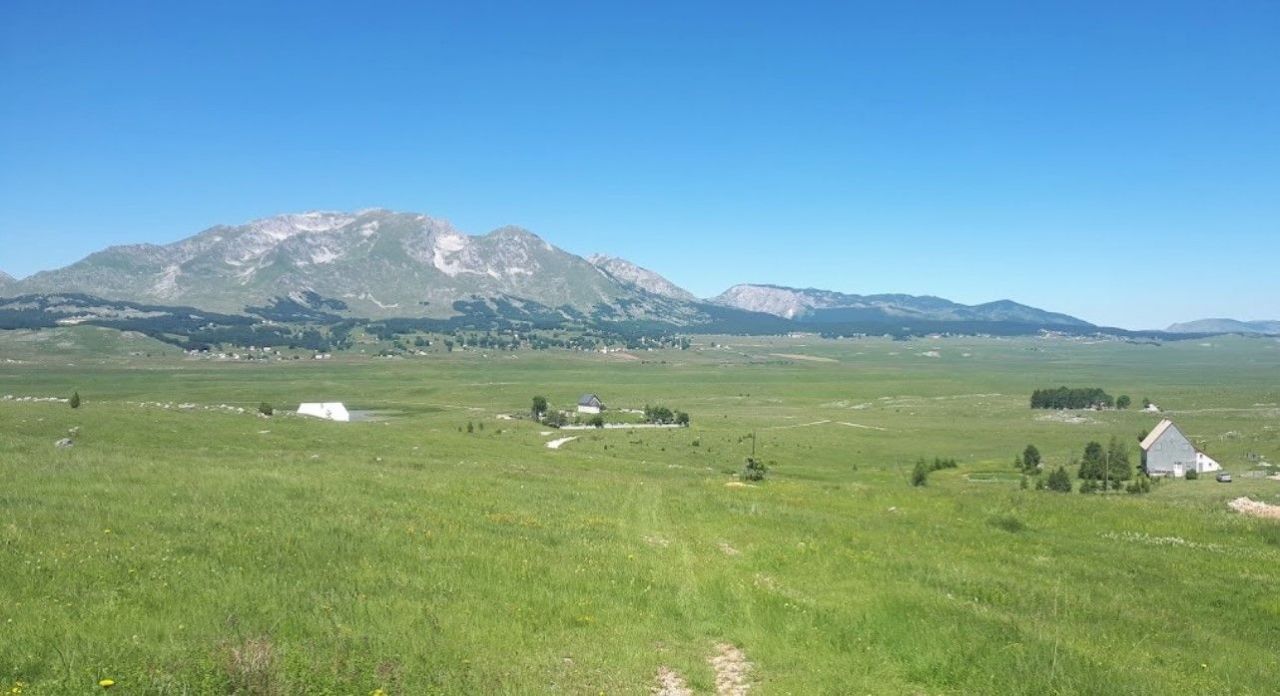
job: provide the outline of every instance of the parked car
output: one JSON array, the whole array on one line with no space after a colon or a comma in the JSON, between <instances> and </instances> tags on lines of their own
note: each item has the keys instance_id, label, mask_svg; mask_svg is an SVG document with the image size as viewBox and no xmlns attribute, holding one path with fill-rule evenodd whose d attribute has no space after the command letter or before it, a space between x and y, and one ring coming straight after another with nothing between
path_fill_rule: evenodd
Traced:
<instances>
[{"instance_id":1,"label":"parked car","mask_svg":"<svg viewBox=\"0 0 1280 696\"><path fill-rule=\"evenodd\" d=\"M1232 477L1230 473L1226 472L1221 472L1216 475L1216 481L1222 483L1228 483L1232 482Z\"/></svg>"}]
</instances>

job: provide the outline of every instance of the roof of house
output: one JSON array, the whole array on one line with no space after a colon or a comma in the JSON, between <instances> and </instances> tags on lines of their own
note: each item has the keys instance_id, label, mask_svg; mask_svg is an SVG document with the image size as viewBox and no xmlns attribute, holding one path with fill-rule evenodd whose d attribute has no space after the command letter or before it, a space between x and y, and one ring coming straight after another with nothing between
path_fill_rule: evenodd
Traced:
<instances>
[{"instance_id":1,"label":"roof of house","mask_svg":"<svg viewBox=\"0 0 1280 696\"><path fill-rule=\"evenodd\" d=\"M1170 419L1163 419L1146 437L1142 442L1140 446L1142 450L1147 450L1171 427L1176 427Z\"/></svg>"},{"instance_id":2,"label":"roof of house","mask_svg":"<svg viewBox=\"0 0 1280 696\"><path fill-rule=\"evenodd\" d=\"M585 394L578 400L578 405L588 406L601 403L601 400L594 394Z\"/></svg>"}]
</instances>

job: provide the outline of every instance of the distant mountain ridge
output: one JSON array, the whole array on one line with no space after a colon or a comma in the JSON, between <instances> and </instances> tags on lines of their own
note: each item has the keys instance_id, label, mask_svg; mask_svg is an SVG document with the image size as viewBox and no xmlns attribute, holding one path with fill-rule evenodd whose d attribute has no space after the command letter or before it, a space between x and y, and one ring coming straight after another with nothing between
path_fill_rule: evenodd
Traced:
<instances>
[{"instance_id":1,"label":"distant mountain ridge","mask_svg":"<svg viewBox=\"0 0 1280 696\"><path fill-rule=\"evenodd\" d=\"M480 236L463 235L446 222L422 215L369 209L355 213L317 212L276 216L236 226L217 226L172 244L113 246L64 268L35 274L8 289L25 293L84 293L111 299L193 306L215 311L240 312L259 305L294 304L356 317L445 317L456 313L455 304L481 298L516 297L553 308L566 307L588 312L598 310L617 316L647 316L648 305L663 302L600 270L583 258L561 250L522 228L505 227Z\"/></svg>"},{"instance_id":2,"label":"distant mountain ridge","mask_svg":"<svg viewBox=\"0 0 1280 696\"><path fill-rule=\"evenodd\" d=\"M14 278L3 271L0 271L0 289L3 289L18 282Z\"/></svg>"},{"instance_id":3,"label":"distant mountain ridge","mask_svg":"<svg viewBox=\"0 0 1280 696\"><path fill-rule=\"evenodd\" d=\"M1219 334L1227 333L1273 335L1280 335L1280 321L1267 320L1245 321L1226 318L1209 318L1186 322L1171 324L1166 330L1172 333L1186 333Z\"/></svg>"},{"instance_id":4,"label":"distant mountain ridge","mask_svg":"<svg viewBox=\"0 0 1280 696\"><path fill-rule=\"evenodd\" d=\"M346 319L448 319L471 316L549 325L558 321L628 323L736 331L838 330L871 332L915 330L975 332L993 324L1008 332L1060 327L1087 329L1094 325L1079 319L1004 300L970 307L937 297L894 294L862 295L770 285L736 285L712 300L702 300L653 271L619 258L598 254L585 258L560 249L521 227L503 227L483 235L464 235L445 221L418 214L374 209L351 212L312 212L274 216L239 225L219 225L173 243L112 246L61 269L38 273L19 281L0 281L5 295L40 296L78 294L106 300L258 317L265 321L330 323Z\"/></svg>"},{"instance_id":5,"label":"distant mountain ridge","mask_svg":"<svg viewBox=\"0 0 1280 696\"><path fill-rule=\"evenodd\" d=\"M732 287L711 301L718 304L810 323L903 319L968 322L1009 322L1055 326L1088 327L1092 324L1068 315L1050 312L1007 300L1003 300L977 305L964 305L936 297L898 294L856 295L810 288L802 289L773 285L743 284Z\"/></svg>"}]
</instances>

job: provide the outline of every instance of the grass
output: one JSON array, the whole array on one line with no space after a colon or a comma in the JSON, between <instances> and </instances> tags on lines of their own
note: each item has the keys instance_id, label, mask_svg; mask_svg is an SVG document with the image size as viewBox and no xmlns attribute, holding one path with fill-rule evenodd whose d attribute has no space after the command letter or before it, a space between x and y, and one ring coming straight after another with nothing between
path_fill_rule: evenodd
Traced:
<instances>
[{"instance_id":1,"label":"grass","mask_svg":"<svg viewBox=\"0 0 1280 696\"><path fill-rule=\"evenodd\" d=\"M1149 346L1053 340L836 341L718 337L724 348L642 354L653 360L622 362L591 354L462 352L397 362L341 355L332 361L250 364L193 361L92 349L18 353L0 336L0 396L83 396L83 406L0 400L0 687L24 681L26 694L85 693L109 677L118 693L647 693L660 666L673 668L703 694L715 690L707 658L722 641L741 647L753 664L754 693L1106 694L1274 693L1280 661L1280 552L1270 528L1226 511L1225 500L1242 495L1280 503L1280 482L1259 478L1163 482L1149 495L1080 496L1021 490L1012 457L1034 442L1053 467L1113 434L1132 441L1158 417L1132 412L1089 413L1085 424L1041 420L1026 404L1034 387L1085 384L1156 401L1230 470L1240 473L1250 451L1280 462L1280 343L1237 339ZM694 417L690 430L585 431L558 451L546 449L538 424L496 416L526 410L534 393L568 408L587 390L620 407L675 403ZM302 400L343 400L352 408L398 412L389 420L344 424L254 413L260 401L283 409ZM769 479L751 487L725 486L751 453L753 431L758 457L770 463ZM955 457L961 466L931 473L926 488L907 484L916 458ZM835 362L779 359L775 353L826 357ZM73 449L51 446L79 426ZM197 403L193 410L142 403Z\"/></svg>"}]
</instances>

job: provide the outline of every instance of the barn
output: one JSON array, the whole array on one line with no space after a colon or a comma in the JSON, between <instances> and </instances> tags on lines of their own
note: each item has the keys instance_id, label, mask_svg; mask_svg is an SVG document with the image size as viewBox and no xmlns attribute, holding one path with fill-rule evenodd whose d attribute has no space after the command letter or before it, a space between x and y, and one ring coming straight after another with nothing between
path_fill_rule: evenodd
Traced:
<instances>
[{"instance_id":1,"label":"barn","mask_svg":"<svg viewBox=\"0 0 1280 696\"><path fill-rule=\"evenodd\" d=\"M1220 464L1211 457L1198 449L1170 419L1164 419L1153 429L1141 443L1143 467L1150 476L1161 476L1184 477L1188 471L1203 473L1221 470Z\"/></svg>"},{"instance_id":2,"label":"barn","mask_svg":"<svg viewBox=\"0 0 1280 696\"><path fill-rule=\"evenodd\" d=\"M334 421L345 422L350 421L350 415L344 404L340 402L312 402L300 404L297 411L298 415L305 415Z\"/></svg>"},{"instance_id":3,"label":"barn","mask_svg":"<svg viewBox=\"0 0 1280 696\"><path fill-rule=\"evenodd\" d=\"M599 414L604 410L604 406L601 400L594 394L585 394L578 400L577 409L578 413Z\"/></svg>"}]
</instances>

